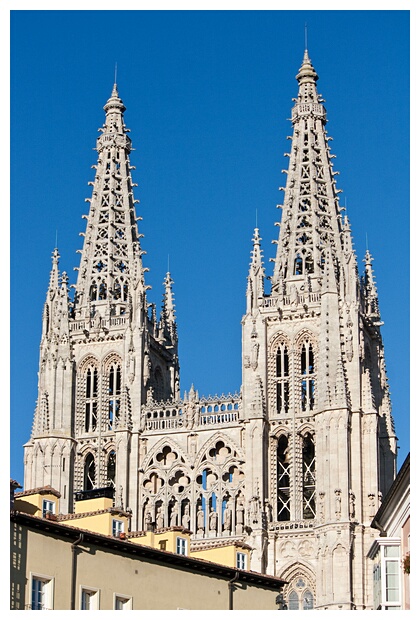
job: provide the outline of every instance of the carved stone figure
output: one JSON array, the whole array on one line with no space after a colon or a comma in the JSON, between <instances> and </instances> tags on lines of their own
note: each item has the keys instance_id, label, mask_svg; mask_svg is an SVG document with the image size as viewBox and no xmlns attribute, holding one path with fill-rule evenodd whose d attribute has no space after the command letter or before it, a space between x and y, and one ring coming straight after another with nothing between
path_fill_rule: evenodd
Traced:
<instances>
[{"instance_id":1,"label":"carved stone figure","mask_svg":"<svg viewBox=\"0 0 420 620\"><path fill-rule=\"evenodd\" d=\"M355 495L350 489L349 494L349 515L351 519L354 519L355 517Z\"/></svg>"},{"instance_id":2,"label":"carved stone figure","mask_svg":"<svg viewBox=\"0 0 420 620\"><path fill-rule=\"evenodd\" d=\"M190 519L190 510L189 503L186 503L184 507L184 511L182 517L182 527L186 528L184 529L189 529Z\"/></svg>"},{"instance_id":3,"label":"carved stone figure","mask_svg":"<svg viewBox=\"0 0 420 620\"><path fill-rule=\"evenodd\" d=\"M200 530L204 530L204 512L201 507L200 507L197 513L197 529Z\"/></svg>"},{"instance_id":4,"label":"carved stone figure","mask_svg":"<svg viewBox=\"0 0 420 620\"><path fill-rule=\"evenodd\" d=\"M250 522L253 523L257 523L258 521L259 505L259 498L255 495L251 498L250 503Z\"/></svg>"},{"instance_id":5,"label":"carved stone figure","mask_svg":"<svg viewBox=\"0 0 420 620\"><path fill-rule=\"evenodd\" d=\"M170 526L172 527L177 525L178 513L178 502L175 502L172 507L171 511L170 522Z\"/></svg>"},{"instance_id":6,"label":"carved stone figure","mask_svg":"<svg viewBox=\"0 0 420 620\"><path fill-rule=\"evenodd\" d=\"M164 520L161 507L158 507L156 515L156 525L157 529L159 529L163 528L164 522Z\"/></svg>"},{"instance_id":7,"label":"carved stone figure","mask_svg":"<svg viewBox=\"0 0 420 620\"><path fill-rule=\"evenodd\" d=\"M149 510L146 511L145 520L145 527L146 531L150 531L152 528L152 516Z\"/></svg>"},{"instance_id":8,"label":"carved stone figure","mask_svg":"<svg viewBox=\"0 0 420 620\"><path fill-rule=\"evenodd\" d=\"M335 514L337 519L340 519L341 515L341 490L336 488L335 493Z\"/></svg>"},{"instance_id":9,"label":"carved stone figure","mask_svg":"<svg viewBox=\"0 0 420 620\"><path fill-rule=\"evenodd\" d=\"M231 501L229 500L226 505L226 507L224 513L224 522L223 527L224 531L230 531L232 526L232 516Z\"/></svg>"},{"instance_id":10,"label":"carved stone figure","mask_svg":"<svg viewBox=\"0 0 420 620\"><path fill-rule=\"evenodd\" d=\"M236 516L236 533L242 533L243 531L244 517L244 501L242 497L239 497L237 501Z\"/></svg>"},{"instance_id":11,"label":"carved stone figure","mask_svg":"<svg viewBox=\"0 0 420 620\"><path fill-rule=\"evenodd\" d=\"M217 527L217 513L215 512L213 507L212 506L210 510L209 521L209 526L210 530L216 531Z\"/></svg>"}]
</instances>

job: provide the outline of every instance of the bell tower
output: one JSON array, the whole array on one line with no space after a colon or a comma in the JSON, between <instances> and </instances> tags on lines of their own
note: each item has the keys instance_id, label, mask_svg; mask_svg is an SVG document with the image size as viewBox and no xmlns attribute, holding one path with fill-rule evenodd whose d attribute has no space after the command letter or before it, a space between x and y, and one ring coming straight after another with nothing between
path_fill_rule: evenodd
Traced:
<instances>
[{"instance_id":1,"label":"bell tower","mask_svg":"<svg viewBox=\"0 0 420 620\"><path fill-rule=\"evenodd\" d=\"M306 51L297 77L298 90L291 116L293 129L290 152L285 153L289 161L283 193L280 227L270 293L265 296L259 232L254 232L253 251L247 290L247 310L243 320L243 411L251 426L258 427L262 456L248 464L247 482L256 489L256 477L265 482L260 487L260 502L267 504L267 528L261 532L261 545L266 548L266 571L289 581L285 594L290 608L362 609L369 597L371 573L366 564L366 555L371 539L370 522L395 475L396 439L391 416L378 304L370 253L365 254L365 275L359 277L348 219L340 202L330 145L324 101L317 91L318 76ZM263 404L258 411L257 400Z\"/></svg>"},{"instance_id":2,"label":"bell tower","mask_svg":"<svg viewBox=\"0 0 420 620\"><path fill-rule=\"evenodd\" d=\"M73 298L69 297L68 276L59 272L59 253L54 249L52 270L44 308L37 404L31 438L25 447L25 488L33 488L49 484L61 492L60 510L68 513L72 508L72 498L75 491L114 485L116 501L127 507L136 496L136 475L130 479L130 470L135 471L141 406L150 397L161 400L179 397L179 368L177 352L177 335L170 273L165 277L162 316L157 320L155 305L147 303L143 254L135 209L134 188L130 162L131 142L123 115L126 110L115 85L104 107L106 117L96 144L98 155L92 189L89 212L86 216L86 230L81 235L84 240Z\"/></svg>"}]
</instances>

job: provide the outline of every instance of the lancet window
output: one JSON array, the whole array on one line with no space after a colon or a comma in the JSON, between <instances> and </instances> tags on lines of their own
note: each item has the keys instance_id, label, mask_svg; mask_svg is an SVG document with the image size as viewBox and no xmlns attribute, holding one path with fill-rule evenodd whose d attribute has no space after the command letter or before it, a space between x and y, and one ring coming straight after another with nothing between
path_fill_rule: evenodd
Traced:
<instances>
[{"instance_id":1,"label":"lancet window","mask_svg":"<svg viewBox=\"0 0 420 620\"><path fill-rule=\"evenodd\" d=\"M315 518L316 511L315 498L315 475L316 471L315 450L315 446L313 438L308 432L303 438L302 455L302 489L303 511L303 519L311 519Z\"/></svg>"},{"instance_id":2,"label":"lancet window","mask_svg":"<svg viewBox=\"0 0 420 620\"><path fill-rule=\"evenodd\" d=\"M115 488L116 463L116 454L114 450L113 450L109 453L107 461L107 486L111 486Z\"/></svg>"},{"instance_id":3,"label":"lancet window","mask_svg":"<svg viewBox=\"0 0 420 620\"><path fill-rule=\"evenodd\" d=\"M115 362L110 367L108 377L108 392L109 396L108 403L108 427L110 430L114 428L119 418L120 408L121 382L121 366Z\"/></svg>"},{"instance_id":4,"label":"lancet window","mask_svg":"<svg viewBox=\"0 0 420 620\"><path fill-rule=\"evenodd\" d=\"M85 432L91 432L96 430L98 419L98 372L97 368L93 366L89 366L86 371L85 380L85 415L84 428Z\"/></svg>"},{"instance_id":5,"label":"lancet window","mask_svg":"<svg viewBox=\"0 0 420 620\"><path fill-rule=\"evenodd\" d=\"M308 339L302 344L301 351L301 407L302 411L307 412L314 410L315 398L315 376L314 353L312 344Z\"/></svg>"},{"instance_id":6,"label":"lancet window","mask_svg":"<svg viewBox=\"0 0 420 620\"><path fill-rule=\"evenodd\" d=\"M288 437L281 435L278 441L277 450L277 521L290 521L290 458Z\"/></svg>"},{"instance_id":7,"label":"lancet window","mask_svg":"<svg viewBox=\"0 0 420 620\"><path fill-rule=\"evenodd\" d=\"M289 358L288 349L285 343L280 343L277 349L276 358L276 403L277 413L288 413L289 409Z\"/></svg>"},{"instance_id":8,"label":"lancet window","mask_svg":"<svg viewBox=\"0 0 420 620\"><path fill-rule=\"evenodd\" d=\"M294 275L304 275L314 273L314 263L313 259L312 254L303 249L301 252L296 255L294 266Z\"/></svg>"},{"instance_id":9,"label":"lancet window","mask_svg":"<svg viewBox=\"0 0 420 620\"><path fill-rule=\"evenodd\" d=\"M86 457L84 465L83 488L85 490L90 490L96 487L96 470L95 461L93 456L90 452Z\"/></svg>"}]
</instances>

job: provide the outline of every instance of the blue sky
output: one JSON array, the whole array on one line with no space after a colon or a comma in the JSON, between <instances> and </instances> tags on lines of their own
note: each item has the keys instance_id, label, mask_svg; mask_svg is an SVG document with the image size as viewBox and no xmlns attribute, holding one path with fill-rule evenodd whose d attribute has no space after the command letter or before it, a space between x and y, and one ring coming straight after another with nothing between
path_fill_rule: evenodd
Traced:
<instances>
[{"instance_id":1,"label":"blue sky","mask_svg":"<svg viewBox=\"0 0 420 620\"><path fill-rule=\"evenodd\" d=\"M382 318L387 370L402 464L409 447L409 11L167 11L26 11L11 11L11 134L10 288L11 350L11 476L23 483L23 444L29 439L36 398L41 318L56 237L61 257L60 264L74 284L84 225L81 215L87 212L96 137L104 118L103 106L110 95L117 62L119 93L127 107L125 118L136 150L132 153L141 227L150 299L160 308L168 256L173 280L179 331L182 394L193 383L201 395L239 391L241 382L241 329L252 236L257 212L267 275L271 275L276 222L287 160L283 155L290 147L290 110L297 91L296 75L303 57L305 22L308 30L308 51L319 77L318 88L326 100L328 125L342 199L347 208L360 269L367 244L373 256Z\"/></svg>"}]
</instances>

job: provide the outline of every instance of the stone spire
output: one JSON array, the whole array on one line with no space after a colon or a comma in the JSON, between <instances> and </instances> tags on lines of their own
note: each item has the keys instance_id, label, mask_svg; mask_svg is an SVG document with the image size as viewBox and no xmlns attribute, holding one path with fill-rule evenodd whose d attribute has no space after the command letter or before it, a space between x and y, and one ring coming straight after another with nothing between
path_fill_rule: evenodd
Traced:
<instances>
[{"instance_id":1,"label":"stone spire","mask_svg":"<svg viewBox=\"0 0 420 620\"><path fill-rule=\"evenodd\" d=\"M373 258L368 249L366 251L364 260L365 266L365 273L362 279L364 299L365 301L365 309L366 315L373 319L373 320L380 321L379 307L377 290L372 266Z\"/></svg>"},{"instance_id":2,"label":"stone spire","mask_svg":"<svg viewBox=\"0 0 420 620\"><path fill-rule=\"evenodd\" d=\"M52 265L46 299L43 311L43 317L42 340L44 340L48 335L51 329L51 321L54 310L54 301L56 300L59 293L59 281L60 277L59 270L59 260L60 256L57 248L55 248L52 255Z\"/></svg>"},{"instance_id":3,"label":"stone spire","mask_svg":"<svg viewBox=\"0 0 420 620\"><path fill-rule=\"evenodd\" d=\"M133 189L137 184L132 182L129 156L132 146L123 117L125 107L118 94L117 86L115 83L111 95L104 107L106 114L104 125L98 130L103 133L97 140L98 157L94 182L88 184L93 185L92 198L85 200L91 204L88 216L83 216L87 221L86 232L81 234L84 239L74 301L75 318L96 317L97 322L107 316L125 314L133 300L144 294L145 290L142 256L145 252L141 250L138 231L135 204L139 200L134 200Z\"/></svg>"},{"instance_id":4,"label":"stone spire","mask_svg":"<svg viewBox=\"0 0 420 620\"><path fill-rule=\"evenodd\" d=\"M173 296L172 285L174 283L168 270L163 285L164 283L164 291L163 312L165 316L166 321L170 324L175 324L175 305L173 300Z\"/></svg>"},{"instance_id":5,"label":"stone spire","mask_svg":"<svg viewBox=\"0 0 420 620\"><path fill-rule=\"evenodd\" d=\"M283 209L272 283L272 294L281 294L286 283L286 293L290 295L293 281L304 275L310 281L310 287L313 292L320 290L320 285L324 275L324 267L327 249L331 251L333 263L337 253L343 252L342 222L338 198L335 177L338 173L333 171L332 160L334 156L330 154L329 141L333 138L327 137L325 126L327 121L322 96L318 94L316 86L318 76L305 49L302 65L296 78L299 84L298 97L293 100L295 104L292 110L293 136L288 137L292 142L290 153L284 153L289 159L289 169L282 171L287 174L286 186L280 188L284 193L284 204L278 206ZM347 236L346 243L350 242Z\"/></svg>"},{"instance_id":6,"label":"stone spire","mask_svg":"<svg viewBox=\"0 0 420 620\"><path fill-rule=\"evenodd\" d=\"M176 342L176 328L175 307L172 288L173 281L169 272L166 273L165 279L163 283L164 287L164 291L162 307L160 319L160 337L163 339L167 338L171 341Z\"/></svg>"},{"instance_id":7,"label":"stone spire","mask_svg":"<svg viewBox=\"0 0 420 620\"><path fill-rule=\"evenodd\" d=\"M247 293L247 312L248 312L257 307L263 298L264 292L264 285L265 271L263 265L261 245L261 238L259 235L259 229L255 227L253 238L253 248L251 252L251 260L248 278Z\"/></svg>"}]
</instances>

